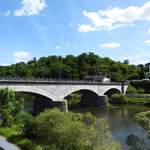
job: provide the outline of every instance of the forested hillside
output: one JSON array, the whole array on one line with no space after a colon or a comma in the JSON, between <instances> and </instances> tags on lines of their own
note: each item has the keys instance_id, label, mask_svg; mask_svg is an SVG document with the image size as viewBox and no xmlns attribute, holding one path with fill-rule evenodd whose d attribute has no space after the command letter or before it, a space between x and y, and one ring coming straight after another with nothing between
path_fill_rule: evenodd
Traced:
<instances>
[{"instance_id":1,"label":"forested hillside","mask_svg":"<svg viewBox=\"0 0 150 150\"><path fill-rule=\"evenodd\" d=\"M135 79L140 79L144 78L145 74L142 66L129 65L127 61L124 61L124 63L114 61L107 57L106 58L102 58L97 55L93 53L82 53L81 55L77 56L69 55L65 57L59 56L54 56L42 57L38 60L35 58L31 60L26 63L22 62L8 66L0 66L0 76L3 77L9 77L34 78L32 77L39 78L47 78L60 79L64 79L79 80L83 78L87 75L95 75L101 73L110 76L112 81L117 81Z\"/></svg>"}]
</instances>

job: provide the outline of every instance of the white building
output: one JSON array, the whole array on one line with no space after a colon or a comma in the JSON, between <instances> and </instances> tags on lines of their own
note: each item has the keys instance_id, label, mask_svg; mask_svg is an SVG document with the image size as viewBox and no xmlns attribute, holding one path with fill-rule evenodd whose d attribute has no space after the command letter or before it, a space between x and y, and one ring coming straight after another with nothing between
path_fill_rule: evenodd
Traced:
<instances>
[{"instance_id":1,"label":"white building","mask_svg":"<svg viewBox=\"0 0 150 150\"><path fill-rule=\"evenodd\" d=\"M91 76L90 75L86 76L83 80L84 81L92 82L96 82L109 83L110 82L110 78L109 78L105 75Z\"/></svg>"}]
</instances>

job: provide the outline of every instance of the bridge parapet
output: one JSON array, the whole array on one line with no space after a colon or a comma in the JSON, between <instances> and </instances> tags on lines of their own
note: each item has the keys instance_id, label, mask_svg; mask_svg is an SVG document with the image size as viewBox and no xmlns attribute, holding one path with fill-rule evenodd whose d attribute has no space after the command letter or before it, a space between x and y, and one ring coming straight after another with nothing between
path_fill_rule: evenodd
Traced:
<instances>
[{"instance_id":1,"label":"bridge parapet","mask_svg":"<svg viewBox=\"0 0 150 150\"><path fill-rule=\"evenodd\" d=\"M13 79L7 78L0 78L0 83L22 83L26 84L30 83L39 84L80 84L95 85L122 85L122 84L126 85L130 84L127 82L102 82L90 81L74 80L59 80L43 79L33 79L17 78L11 78Z\"/></svg>"}]
</instances>

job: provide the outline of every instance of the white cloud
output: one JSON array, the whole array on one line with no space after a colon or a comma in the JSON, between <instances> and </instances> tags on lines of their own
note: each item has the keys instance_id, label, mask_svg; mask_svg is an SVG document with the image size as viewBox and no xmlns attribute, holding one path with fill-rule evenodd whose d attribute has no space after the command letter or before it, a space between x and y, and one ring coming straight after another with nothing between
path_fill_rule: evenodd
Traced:
<instances>
[{"instance_id":1,"label":"white cloud","mask_svg":"<svg viewBox=\"0 0 150 150\"><path fill-rule=\"evenodd\" d=\"M14 61L17 62L25 61L30 58L30 56L29 52L25 51L21 51L13 53Z\"/></svg>"},{"instance_id":2,"label":"white cloud","mask_svg":"<svg viewBox=\"0 0 150 150\"><path fill-rule=\"evenodd\" d=\"M0 63L0 66L10 66L10 64Z\"/></svg>"},{"instance_id":3,"label":"white cloud","mask_svg":"<svg viewBox=\"0 0 150 150\"><path fill-rule=\"evenodd\" d=\"M46 6L45 0L22 0L21 5L23 6L19 9L14 11L13 15L16 16L30 16L39 14L39 12L43 10Z\"/></svg>"},{"instance_id":4,"label":"white cloud","mask_svg":"<svg viewBox=\"0 0 150 150\"><path fill-rule=\"evenodd\" d=\"M150 34L150 27L147 31L148 34Z\"/></svg>"},{"instance_id":5,"label":"white cloud","mask_svg":"<svg viewBox=\"0 0 150 150\"><path fill-rule=\"evenodd\" d=\"M57 50L61 49L61 46L56 46L55 49Z\"/></svg>"},{"instance_id":6,"label":"white cloud","mask_svg":"<svg viewBox=\"0 0 150 150\"><path fill-rule=\"evenodd\" d=\"M113 49L111 50L119 48L121 45L118 43L102 43L104 44L100 44L101 49L102 48L111 49Z\"/></svg>"},{"instance_id":7,"label":"white cloud","mask_svg":"<svg viewBox=\"0 0 150 150\"><path fill-rule=\"evenodd\" d=\"M110 30L116 28L123 27L121 26L133 25L135 22L140 21L150 21L150 2L148 2L143 5L144 6L139 7L135 6L130 6L126 8L118 8L120 7L109 8L105 10L100 10L97 12L93 12L83 11L83 15L88 18L91 22L90 24L83 24L79 25L78 31L81 32L87 32L99 30Z\"/></svg>"},{"instance_id":8,"label":"white cloud","mask_svg":"<svg viewBox=\"0 0 150 150\"><path fill-rule=\"evenodd\" d=\"M145 40L144 43L146 44L150 44L150 40Z\"/></svg>"},{"instance_id":9,"label":"white cloud","mask_svg":"<svg viewBox=\"0 0 150 150\"><path fill-rule=\"evenodd\" d=\"M86 32L95 31L96 29L90 25L86 25L82 24L84 25L79 25L79 27L78 31L81 32Z\"/></svg>"}]
</instances>

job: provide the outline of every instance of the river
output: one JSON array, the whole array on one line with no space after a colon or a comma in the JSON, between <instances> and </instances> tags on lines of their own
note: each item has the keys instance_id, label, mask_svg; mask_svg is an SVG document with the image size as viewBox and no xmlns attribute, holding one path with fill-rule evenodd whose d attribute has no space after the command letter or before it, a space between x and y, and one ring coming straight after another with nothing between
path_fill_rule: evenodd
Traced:
<instances>
[{"instance_id":1,"label":"river","mask_svg":"<svg viewBox=\"0 0 150 150\"><path fill-rule=\"evenodd\" d=\"M122 150L130 150L131 146L130 148L126 143L127 137L132 134L136 135L144 145L140 150L149 150L150 146L150 139L147 138L147 134L146 130L141 127L134 119L135 114L138 113L145 111L150 110L150 107L142 106L124 105L120 105L122 106L111 106L108 108L104 108L98 107L100 108L94 107L89 107L77 108L70 111L79 112L90 112L96 116L98 118L102 118L107 120L108 122L114 138L121 144L122 148Z\"/></svg>"}]
</instances>

